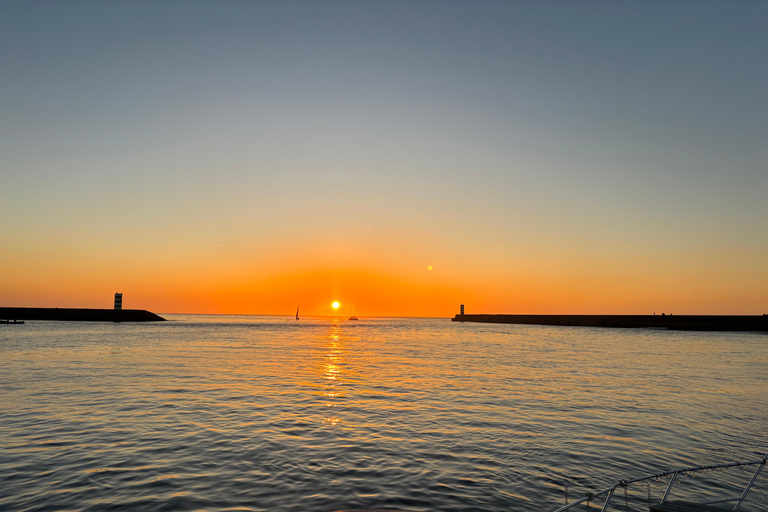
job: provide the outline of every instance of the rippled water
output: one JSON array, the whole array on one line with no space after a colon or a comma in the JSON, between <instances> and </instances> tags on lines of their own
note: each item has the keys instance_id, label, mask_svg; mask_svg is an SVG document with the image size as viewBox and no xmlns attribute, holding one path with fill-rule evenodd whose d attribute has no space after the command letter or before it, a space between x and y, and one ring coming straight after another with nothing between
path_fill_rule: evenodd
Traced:
<instances>
[{"instance_id":1,"label":"rippled water","mask_svg":"<svg viewBox=\"0 0 768 512\"><path fill-rule=\"evenodd\" d=\"M566 484L572 500L588 489L604 488L618 480L681 466L760 458L767 451L768 335L756 333L708 333L452 323L434 319L363 319L356 321L310 318L169 315L170 322L155 324L32 322L0 327L0 510L215 510L326 511L367 508L397 508L418 511L548 511L561 505ZM767 510L768 475L763 475L747 510ZM664 488L654 485L650 490L657 499ZM725 480L743 476L733 469Z\"/></svg>"}]
</instances>

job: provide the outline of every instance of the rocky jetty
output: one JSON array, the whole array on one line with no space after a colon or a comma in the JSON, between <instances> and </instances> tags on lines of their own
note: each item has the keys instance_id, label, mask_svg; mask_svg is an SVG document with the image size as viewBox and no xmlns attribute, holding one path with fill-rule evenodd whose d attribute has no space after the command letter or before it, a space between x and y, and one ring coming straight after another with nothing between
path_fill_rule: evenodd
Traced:
<instances>
[{"instance_id":1,"label":"rocky jetty","mask_svg":"<svg viewBox=\"0 0 768 512\"><path fill-rule=\"evenodd\" d=\"M654 328L676 330L709 331L768 331L768 315L519 315L497 314L457 314L451 321L465 322L553 325L560 326L576 326L622 328Z\"/></svg>"},{"instance_id":2,"label":"rocky jetty","mask_svg":"<svg viewBox=\"0 0 768 512\"><path fill-rule=\"evenodd\" d=\"M93 309L71 308L35 308L13 307L0 307L0 319L11 320L43 320L66 321L89 321L112 322L138 322L165 321L165 319L151 312L144 310L118 309Z\"/></svg>"}]
</instances>

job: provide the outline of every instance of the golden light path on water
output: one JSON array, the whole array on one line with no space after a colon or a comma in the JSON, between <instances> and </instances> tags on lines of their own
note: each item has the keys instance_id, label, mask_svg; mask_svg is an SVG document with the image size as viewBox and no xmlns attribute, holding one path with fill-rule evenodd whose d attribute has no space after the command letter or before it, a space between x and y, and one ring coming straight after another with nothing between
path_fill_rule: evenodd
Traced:
<instances>
[{"instance_id":1,"label":"golden light path on water","mask_svg":"<svg viewBox=\"0 0 768 512\"><path fill-rule=\"evenodd\" d=\"M457 324L446 319L324 318L170 315L170 322L152 325L42 322L0 327L0 509L102 510L115 509L330 511L345 509L398 509L420 512L467 510L484 512L552 510L562 503L565 485L575 494L671 467L756 458L768 450L766 407L768 344L764 333L705 333L499 325ZM676 492L707 496L708 476L680 482ZM629 490L630 510L646 510L647 488ZM768 493L768 479L762 479L753 495L758 501ZM733 492L739 472L723 475ZM658 499L661 483L650 490Z\"/></svg>"},{"instance_id":2,"label":"golden light path on water","mask_svg":"<svg viewBox=\"0 0 768 512\"><path fill-rule=\"evenodd\" d=\"M327 340L327 351L322 369L324 378L327 382L322 395L330 399L342 396L341 386L344 384L341 380L344 360L344 356L340 334L340 321L334 318ZM324 420L330 424L335 424L341 420L333 414L334 403L329 400L326 404L329 416Z\"/></svg>"}]
</instances>

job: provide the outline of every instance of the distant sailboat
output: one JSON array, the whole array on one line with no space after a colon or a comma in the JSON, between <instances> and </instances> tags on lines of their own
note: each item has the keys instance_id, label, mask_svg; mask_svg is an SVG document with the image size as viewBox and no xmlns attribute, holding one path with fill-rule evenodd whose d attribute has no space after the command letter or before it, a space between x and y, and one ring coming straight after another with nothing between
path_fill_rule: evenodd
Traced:
<instances>
[{"instance_id":1,"label":"distant sailboat","mask_svg":"<svg viewBox=\"0 0 768 512\"><path fill-rule=\"evenodd\" d=\"M353 313L352 316L349 317L349 320L352 320L357 321L358 319Z\"/></svg>"},{"instance_id":2,"label":"distant sailboat","mask_svg":"<svg viewBox=\"0 0 768 512\"><path fill-rule=\"evenodd\" d=\"M299 320L299 305L297 305L296 316L296 320Z\"/></svg>"}]
</instances>

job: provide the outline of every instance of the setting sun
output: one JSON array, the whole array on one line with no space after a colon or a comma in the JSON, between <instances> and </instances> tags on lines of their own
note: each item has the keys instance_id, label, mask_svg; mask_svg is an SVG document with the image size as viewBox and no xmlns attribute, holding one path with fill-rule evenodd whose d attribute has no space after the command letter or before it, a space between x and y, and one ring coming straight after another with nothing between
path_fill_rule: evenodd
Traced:
<instances>
[{"instance_id":1,"label":"setting sun","mask_svg":"<svg viewBox=\"0 0 768 512\"><path fill-rule=\"evenodd\" d=\"M340 303L338 301L334 301L332 304L333 309L338 309L340 307Z\"/></svg>"}]
</instances>

